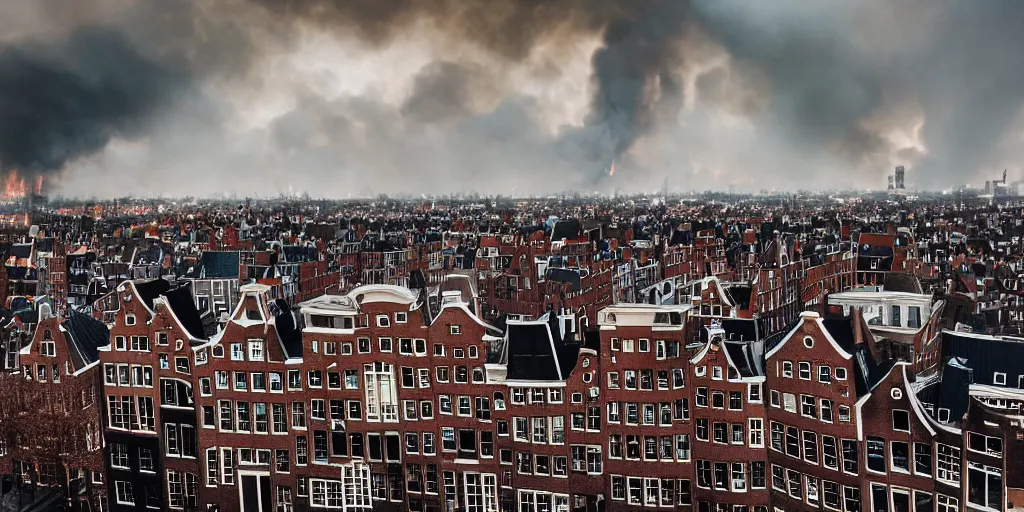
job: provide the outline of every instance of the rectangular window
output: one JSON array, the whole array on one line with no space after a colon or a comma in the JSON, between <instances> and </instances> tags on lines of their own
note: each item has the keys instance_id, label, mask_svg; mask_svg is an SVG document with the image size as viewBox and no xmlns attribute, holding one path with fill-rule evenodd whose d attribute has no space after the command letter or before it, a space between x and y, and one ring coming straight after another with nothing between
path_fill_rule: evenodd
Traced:
<instances>
[{"instance_id":1,"label":"rectangular window","mask_svg":"<svg viewBox=\"0 0 1024 512\"><path fill-rule=\"evenodd\" d=\"M907 442L893 441L890 444L890 464L893 471L908 473L910 472L910 446Z\"/></svg>"},{"instance_id":2,"label":"rectangular window","mask_svg":"<svg viewBox=\"0 0 1024 512\"><path fill-rule=\"evenodd\" d=\"M866 444L867 470L884 474L886 470L885 439L877 437L868 437Z\"/></svg>"},{"instance_id":3,"label":"rectangular window","mask_svg":"<svg viewBox=\"0 0 1024 512\"><path fill-rule=\"evenodd\" d=\"M858 474L858 455L857 440L843 439L841 441L843 457L843 471L850 474Z\"/></svg>"},{"instance_id":4,"label":"rectangular window","mask_svg":"<svg viewBox=\"0 0 1024 512\"><path fill-rule=\"evenodd\" d=\"M941 481L949 483L958 487L961 480L961 448L940 443L936 445L936 478Z\"/></svg>"}]
</instances>

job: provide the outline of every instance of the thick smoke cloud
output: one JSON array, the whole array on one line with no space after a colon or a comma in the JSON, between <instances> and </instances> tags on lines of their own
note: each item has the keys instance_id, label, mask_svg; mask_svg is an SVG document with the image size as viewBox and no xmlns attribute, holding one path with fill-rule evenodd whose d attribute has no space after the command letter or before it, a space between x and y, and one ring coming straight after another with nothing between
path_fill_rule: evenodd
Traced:
<instances>
[{"instance_id":1,"label":"thick smoke cloud","mask_svg":"<svg viewBox=\"0 0 1024 512\"><path fill-rule=\"evenodd\" d=\"M0 98L0 166L60 174L62 189L71 194L202 194L223 190L270 195L291 189L333 196L377 192L440 193L457 191L554 193L569 190L652 189L669 176L672 189L882 186L893 165L908 165L908 182L931 188L984 179L1007 167L1022 179L1024 123L1024 7L1016 0L778 1L584 0L223 0L199 1L83 0L77 10L58 0L0 2ZM614 159L620 172L609 178L607 168Z\"/></svg>"},{"instance_id":2,"label":"thick smoke cloud","mask_svg":"<svg viewBox=\"0 0 1024 512\"><path fill-rule=\"evenodd\" d=\"M909 0L894 2L863 2L782 0L752 8L748 1L703 2L696 16L709 35L723 44L735 61L749 63L767 75L772 87L771 103L761 120L789 133L794 149L808 154L825 147L845 165L869 169L879 186L892 165L907 163L922 187L947 186L995 176L1002 167L1015 167L1018 179L1024 179L1020 162L1023 152L1002 153L998 145L1008 134L1020 143L1021 109L1024 104L1024 67L1020 66L1024 47L1024 3L1011 0L996 0L989 2ZM907 133L896 137L892 132L920 123L920 145L906 143Z\"/></svg>"},{"instance_id":3,"label":"thick smoke cloud","mask_svg":"<svg viewBox=\"0 0 1024 512\"><path fill-rule=\"evenodd\" d=\"M103 149L113 137L132 138L144 132L148 123L179 94L189 87L189 76L169 65L152 62L135 52L126 38L119 33L106 30L86 28L77 30L64 40L54 44L27 43L0 48L0 166L31 172L59 171L71 160Z\"/></svg>"}]
</instances>

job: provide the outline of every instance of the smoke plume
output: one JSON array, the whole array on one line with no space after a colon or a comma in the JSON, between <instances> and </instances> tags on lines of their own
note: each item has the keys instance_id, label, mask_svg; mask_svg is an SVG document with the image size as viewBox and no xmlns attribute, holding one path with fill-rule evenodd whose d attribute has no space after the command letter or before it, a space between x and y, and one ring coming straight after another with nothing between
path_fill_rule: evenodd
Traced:
<instances>
[{"instance_id":1,"label":"smoke plume","mask_svg":"<svg viewBox=\"0 0 1024 512\"><path fill-rule=\"evenodd\" d=\"M1014 0L975 2L920 0L848 2L842 0L750 2L731 0L209 0L84 0L71 9L61 0L0 1L0 124L0 167L53 175L68 194L207 194L215 190L272 195L289 189L336 197L365 192L447 193L457 191L555 193L565 190L656 189L667 176L673 189L737 186L741 189L882 186L893 165L907 165L909 183L932 187L957 184L1008 168L1022 179L1020 142L1024 135L1024 5ZM613 160L619 170L613 178L606 171Z\"/></svg>"},{"instance_id":2,"label":"smoke plume","mask_svg":"<svg viewBox=\"0 0 1024 512\"><path fill-rule=\"evenodd\" d=\"M36 173L61 170L70 160L102 150L113 137L133 138L144 132L146 125L188 85L188 77L172 67L151 62L134 51L128 41L120 33L94 28L84 28L75 31L64 40L53 44L28 43L3 47L0 51L0 166Z\"/></svg>"}]
</instances>

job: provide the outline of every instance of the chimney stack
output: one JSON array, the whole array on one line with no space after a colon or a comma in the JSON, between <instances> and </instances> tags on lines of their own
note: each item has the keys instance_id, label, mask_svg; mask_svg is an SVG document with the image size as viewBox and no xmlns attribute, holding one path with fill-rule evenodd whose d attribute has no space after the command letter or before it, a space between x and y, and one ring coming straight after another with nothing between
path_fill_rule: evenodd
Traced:
<instances>
[{"instance_id":1,"label":"chimney stack","mask_svg":"<svg viewBox=\"0 0 1024 512\"><path fill-rule=\"evenodd\" d=\"M850 312L850 319L853 324L854 341L858 344L864 343L862 325L863 321L862 316L862 311L857 307L851 307Z\"/></svg>"}]
</instances>

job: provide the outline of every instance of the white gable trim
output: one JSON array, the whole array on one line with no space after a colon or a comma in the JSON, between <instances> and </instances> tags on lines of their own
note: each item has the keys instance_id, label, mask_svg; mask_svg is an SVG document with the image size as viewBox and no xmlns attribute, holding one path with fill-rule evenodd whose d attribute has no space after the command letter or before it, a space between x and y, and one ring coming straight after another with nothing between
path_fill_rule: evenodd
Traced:
<instances>
[{"instance_id":1,"label":"white gable trim","mask_svg":"<svg viewBox=\"0 0 1024 512\"><path fill-rule=\"evenodd\" d=\"M814 321L827 340L838 355L846 360L850 360L852 355L844 350L831 335L825 326L819 314L815 312L805 311L800 314L802 320L786 337L764 356L766 361L785 346L785 345L806 321Z\"/></svg>"},{"instance_id":2,"label":"white gable trim","mask_svg":"<svg viewBox=\"0 0 1024 512\"><path fill-rule=\"evenodd\" d=\"M927 419L927 415L925 414L916 394L912 390L907 373L907 369L910 365L905 362L900 362L896 364L901 366L903 387L904 394L910 403L913 410L921 423L925 425L931 435L935 436L936 432Z\"/></svg>"}]
</instances>

